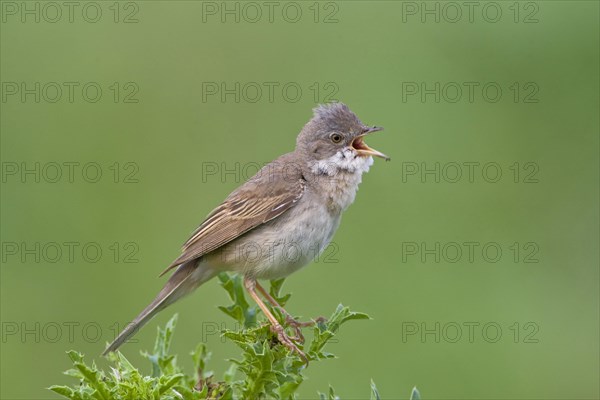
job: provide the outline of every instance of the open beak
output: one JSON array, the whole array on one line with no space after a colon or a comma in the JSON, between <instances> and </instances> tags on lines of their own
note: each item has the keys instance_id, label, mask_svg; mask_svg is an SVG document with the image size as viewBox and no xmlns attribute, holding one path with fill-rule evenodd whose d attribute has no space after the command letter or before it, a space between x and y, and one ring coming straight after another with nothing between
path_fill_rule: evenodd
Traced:
<instances>
[{"instance_id":1,"label":"open beak","mask_svg":"<svg viewBox=\"0 0 600 400\"><path fill-rule=\"evenodd\" d=\"M384 154L376 150L369 147L364 141L364 137L369 134L375 132L383 130L383 127L375 127L367 127L363 133L354 139L351 145L357 152L361 156L374 156L382 158L386 160L386 161L390 161L390 158Z\"/></svg>"}]
</instances>

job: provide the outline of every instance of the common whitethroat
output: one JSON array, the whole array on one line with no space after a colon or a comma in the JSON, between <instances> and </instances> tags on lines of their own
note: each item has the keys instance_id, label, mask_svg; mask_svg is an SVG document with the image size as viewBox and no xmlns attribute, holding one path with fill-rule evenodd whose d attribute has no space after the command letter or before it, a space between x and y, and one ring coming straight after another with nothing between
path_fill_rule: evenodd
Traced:
<instances>
[{"instance_id":1,"label":"common whitethroat","mask_svg":"<svg viewBox=\"0 0 600 400\"><path fill-rule=\"evenodd\" d=\"M297 138L295 150L281 156L261 169L251 178L234 191L216 208L212 211L184 245L182 253L162 274L175 270L158 295L119 335L106 349L103 354L114 351L160 311L189 293L221 272L232 271L243 275L244 286L268 319L280 342L306 360L305 356L296 343L302 336L299 328L304 325L291 317L259 283L257 279L274 279L285 277L306 265L327 246L339 226L342 213L353 202L363 175L373 163L373 156L390 160L386 155L367 146L364 137L383 128L363 124L353 112L342 102L315 107L312 119L304 126ZM281 309L286 318L286 323L295 329L297 337L290 337L260 297L259 293L272 305Z\"/></svg>"}]
</instances>

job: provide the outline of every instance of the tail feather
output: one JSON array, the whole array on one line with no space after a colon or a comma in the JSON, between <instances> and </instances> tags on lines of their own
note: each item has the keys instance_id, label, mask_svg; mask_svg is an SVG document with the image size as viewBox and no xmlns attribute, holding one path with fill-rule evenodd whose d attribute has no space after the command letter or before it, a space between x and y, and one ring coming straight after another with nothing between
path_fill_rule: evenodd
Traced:
<instances>
[{"instance_id":1,"label":"tail feather","mask_svg":"<svg viewBox=\"0 0 600 400\"><path fill-rule=\"evenodd\" d=\"M206 264L196 260L192 260L181 265L170 278L156 297L118 336L104 351L102 355L106 355L110 352L116 351L120 346L134 335L149 321L159 312L171 304L193 291L200 285L216 275Z\"/></svg>"}]
</instances>

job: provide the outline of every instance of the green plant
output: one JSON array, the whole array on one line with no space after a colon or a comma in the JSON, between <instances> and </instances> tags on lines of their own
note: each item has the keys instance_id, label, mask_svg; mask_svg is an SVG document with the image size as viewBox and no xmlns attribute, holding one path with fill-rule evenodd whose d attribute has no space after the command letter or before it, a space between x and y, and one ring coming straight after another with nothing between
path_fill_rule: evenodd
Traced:
<instances>
[{"instance_id":1,"label":"green plant","mask_svg":"<svg viewBox=\"0 0 600 400\"><path fill-rule=\"evenodd\" d=\"M108 357L112 365L109 371L100 370L93 361L91 365L84 363L84 355L72 350L67 353L73 363L73 368L64 373L79 380L79 384L74 386L53 386L49 389L67 398L75 400L150 399L260 399L264 398L283 399L294 399L298 388L304 379L304 372L307 366L301 358L279 343L267 324L257 319L257 308L246 301L240 277L222 274L218 277L232 301L231 305L219 308L237 322L241 328L237 330L223 330L222 335L237 345L242 353L240 358L232 360L230 366L219 381L207 367L211 355L201 342L191 354L195 367L194 374L186 374L177 364L177 356L168 353L178 316L173 316L163 328L159 328L153 352L141 353L150 362L152 371L150 375L144 375L119 352L111 353ZM312 328L312 340L303 349L311 363L335 356L325 350L326 343L336 334L342 324L350 320L369 319L366 314L351 311L340 304L327 320L318 319ZM271 281L270 294L283 306L291 296L280 294L283 280ZM338 399L331 387L327 393L319 393L320 399ZM373 381L371 387L371 399L380 399L379 394ZM282 322L286 319L278 309L272 309L275 316ZM414 388L411 400L419 400L418 392Z\"/></svg>"}]
</instances>

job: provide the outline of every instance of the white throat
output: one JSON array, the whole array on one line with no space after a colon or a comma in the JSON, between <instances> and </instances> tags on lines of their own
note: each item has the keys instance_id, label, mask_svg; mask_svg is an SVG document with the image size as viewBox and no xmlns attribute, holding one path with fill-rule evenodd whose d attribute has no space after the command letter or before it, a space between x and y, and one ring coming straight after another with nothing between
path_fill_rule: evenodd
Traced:
<instances>
[{"instance_id":1,"label":"white throat","mask_svg":"<svg viewBox=\"0 0 600 400\"><path fill-rule=\"evenodd\" d=\"M318 177L320 192L328 198L328 206L331 210L340 212L344 210L354 201L358 187L362 180L362 174L368 171L373 162L373 158L358 156L355 151L348 149L344 149L325 160L313 161L309 166L312 172Z\"/></svg>"},{"instance_id":2,"label":"white throat","mask_svg":"<svg viewBox=\"0 0 600 400\"><path fill-rule=\"evenodd\" d=\"M334 155L325 160L320 160L312 163L311 168L312 172L318 175L325 174L325 175L334 176L341 172L346 172L353 173L357 172L361 174L368 171L373 162L373 157L362 157L357 155L356 152L347 148L338 152Z\"/></svg>"}]
</instances>

